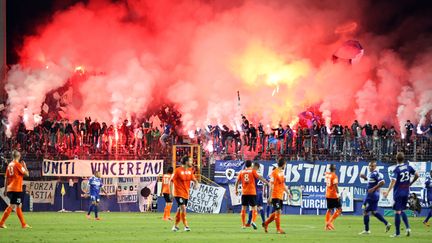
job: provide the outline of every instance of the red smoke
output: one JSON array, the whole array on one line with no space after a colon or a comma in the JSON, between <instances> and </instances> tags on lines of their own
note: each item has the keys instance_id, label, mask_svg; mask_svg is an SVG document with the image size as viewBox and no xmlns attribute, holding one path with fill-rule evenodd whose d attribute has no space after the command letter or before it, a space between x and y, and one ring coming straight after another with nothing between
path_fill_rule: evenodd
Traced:
<instances>
[{"instance_id":1,"label":"red smoke","mask_svg":"<svg viewBox=\"0 0 432 243\"><path fill-rule=\"evenodd\" d=\"M41 113L41 107L47 93L62 86L73 77L75 68L82 67L89 74L72 93L74 98L64 113L72 119L90 116L99 120L116 121L145 113L148 106L165 101L177 103L183 115L182 119L186 130L217 123L236 127L241 113L256 121L261 120L269 124L292 123L299 113L312 106L318 106L328 122L349 123L356 118L361 122L394 124L410 119L416 121L426 117L431 109L431 70L430 52L412 64L408 64L388 47L390 37L374 36L362 28L362 1L209 1L141 0L112 3L108 1L91 1L88 5L78 4L64 11L56 13L49 24L39 27L39 35L27 38L20 54L20 63L10 71L6 88L10 98L9 121L15 123L19 116L25 113L27 117ZM332 63L331 56L348 39L359 40L365 50L364 57L356 64ZM237 103L237 89L241 95L241 104ZM32 121L28 118L27 125L31 126Z\"/></svg>"}]
</instances>

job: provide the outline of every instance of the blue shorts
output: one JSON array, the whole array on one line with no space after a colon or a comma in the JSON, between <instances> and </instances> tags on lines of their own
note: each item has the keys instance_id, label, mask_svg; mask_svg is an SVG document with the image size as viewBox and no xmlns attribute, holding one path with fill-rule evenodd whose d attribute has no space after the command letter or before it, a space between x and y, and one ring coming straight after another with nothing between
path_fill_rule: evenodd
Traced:
<instances>
[{"instance_id":1,"label":"blue shorts","mask_svg":"<svg viewBox=\"0 0 432 243\"><path fill-rule=\"evenodd\" d=\"M396 211L402 211L407 209L408 197L409 196L401 196L403 197L398 197L394 198L394 202L393 209Z\"/></svg>"},{"instance_id":2,"label":"blue shorts","mask_svg":"<svg viewBox=\"0 0 432 243\"><path fill-rule=\"evenodd\" d=\"M366 198L363 203L364 209L367 212L373 212L378 210L378 200L374 200Z\"/></svg>"},{"instance_id":3,"label":"blue shorts","mask_svg":"<svg viewBox=\"0 0 432 243\"><path fill-rule=\"evenodd\" d=\"M92 195L90 196L91 202L95 202L99 203L100 201L100 195Z\"/></svg>"},{"instance_id":4,"label":"blue shorts","mask_svg":"<svg viewBox=\"0 0 432 243\"><path fill-rule=\"evenodd\" d=\"M263 192L257 191L257 193L256 198L257 196L256 202L257 206L258 206L262 207L263 205Z\"/></svg>"}]
</instances>

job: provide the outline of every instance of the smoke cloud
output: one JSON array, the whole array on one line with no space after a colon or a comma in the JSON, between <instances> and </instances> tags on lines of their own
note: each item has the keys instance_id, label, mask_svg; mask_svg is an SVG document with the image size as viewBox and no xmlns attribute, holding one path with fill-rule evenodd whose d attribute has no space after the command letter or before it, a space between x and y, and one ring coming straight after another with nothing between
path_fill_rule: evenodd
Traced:
<instances>
[{"instance_id":1,"label":"smoke cloud","mask_svg":"<svg viewBox=\"0 0 432 243\"><path fill-rule=\"evenodd\" d=\"M15 125L20 116L30 117L40 114L47 93L69 84L72 93L63 114L70 119L82 119L85 115L99 120L116 122L134 115L141 116L152 106L166 102L176 103L182 114L183 129L190 130L210 124L226 124L232 127L238 127L240 114L244 114L254 122L262 121L273 126L281 122L288 124L298 120L297 115L310 107L318 107L327 125L331 122L349 123L355 120L380 124L403 124L407 118L415 122L426 122L432 108L432 74L431 49L405 47L403 53L393 50L394 40L402 30L383 36L368 31L365 17L369 6L363 1L253 1L215 1L205 0L179 1L169 0L153 1L147 0L114 2L97 0L75 5L54 15L48 25L38 26L39 35L27 37L20 51L20 63L9 70L6 89L9 95L9 121ZM358 40L364 49L364 56L352 63L332 59L332 55L348 40ZM28 118L25 124L30 127L35 123ZM421 46L429 45L420 39L417 44ZM236 92L240 91L240 103Z\"/></svg>"}]
</instances>

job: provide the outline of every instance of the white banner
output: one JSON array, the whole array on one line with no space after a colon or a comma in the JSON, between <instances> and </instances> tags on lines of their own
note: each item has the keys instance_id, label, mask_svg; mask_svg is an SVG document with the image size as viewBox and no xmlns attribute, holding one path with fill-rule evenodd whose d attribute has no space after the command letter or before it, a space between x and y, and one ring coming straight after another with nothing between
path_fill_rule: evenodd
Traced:
<instances>
[{"instance_id":1,"label":"white banner","mask_svg":"<svg viewBox=\"0 0 432 243\"><path fill-rule=\"evenodd\" d=\"M110 161L98 160L66 160L60 161L48 160L44 159L42 167L42 176L49 176L82 177L89 177L93 175L95 171L100 171L103 177L133 177L156 176L163 173L163 160L131 160L133 161L126 160L116 161L108 160Z\"/></svg>"},{"instance_id":2,"label":"white banner","mask_svg":"<svg viewBox=\"0 0 432 243\"><path fill-rule=\"evenodd\" d=\"M323 209L327 208L325 193L326 192L326 188L327 187L323 186L304 185L302 189L302 203L301 207L304 208L310 209L314 209L318 208Z\"/></svg>"},{"instance_id":3,"label":"white banner","mask_svg":"<svg viewBox=\"0 0 432 243\"><path fill-rule=\"evenodd\" d=\"M2 198L4 202L8 205L10 204L10 201L8 197L3 195L5 194L4 193L5 187L1 187L3 188L0 188L0 198Z\"/></svg>"},{"instance_id":4,"label":"white banner","mask_svg":"<svg viewBox=\"0 0 432 243\"><path fill-rule=\"evenodd\" d=\"M389 194L386 199L383 194L384 192L388 191L388 188L380 188L380 198L378 204L379 207L393 207L394 202L393 197L393 190L389 192Z\"/></svg>"},{"instance_id":5,"label":"white banner","mask_svg":"<svg viewBox=\"0 0 432 243\"><path fill-rule=\"evenodd\" d=\"M234 206L241 205L241 185L239 185L239 189L238 191L240 192L239 195L236 195L235 190L235 184L229 184L229 188L231 201L231 205Z\"/></svg>"},{"instance_id":6,"label":"white banner","mask_svg":"<svg viewBox=\"0 0 432 243\"><path fill-rule=\"evenodd\" d=\"M138 187L139 203L139 208L140 212L147 212L152 210L153 196L155 195L159 195L155 192L155 188L156 186L158 181L158 177L144 177L140 179L140 182Z\"/></svg>"},{"instance_id":7,"label":"white banner","mask_svg":"<svg viewBox=\"0 0 432 243\"><path fill-rule=\"evenodd\" d=\"M354 200L353 188L351 187L339 187L340 195L340 199L342 206L342 211L345 212L354 212Z\"/></svg>"},{"instance_id":8,"label":"white banner","mask_svg":"<svg viewBox=\"0 0 432 243\"><path fill-rule=\"evenodd\" d=\"M196 190L192 187L193 182L192 181L191 186L187 209L199 213L219 213L223 198L226 190L222 187L216 187L198 183L198 186Z\"/></svg>"},{"instance_id":9,"label":"white banner","mask_svg":"<svg viewBox=\"0 0 432 243\"><path fill-rule=\"evenodd\" d=\"M47 203L54 204L55 192L57 181L24 181L23 184L26 185L26 191L33 199L33 203Z\"/></svg>"},{"instance_id":10,"label":"white banner","mask_svg":"<svg viewBox=\"0 0 432 243\"><path fill-rule=\"evenodd\" d=\"M137 192L135 191L131 192L125 192L118 194L117 195L117 203L121 204L122 203L136 203L138 200Z\"/></svg>"},{"instance_id":11,"label":"white banner","mask_svg":"<svg viewBox=\"0 0 432 243\"><path fill-rule=\"evenodd\" d=\"M291 189L291 193L293 194L293 199L289 200L288 196L284 191L283 196L283 203L288 205L295 206L301 206L302 200L302 191L301 187L297 186L293 186L289 189ZM231 205L234 206L241 205L241 196L242 189L240 184L239 186L239 195L235 195L235 184L229 184L229 188L231 201ZM266 190L264 190L262 195L263 197L263 203L267 203L267 199Z\"/></svg>"},{"instance_id":12,"label":"white banner","mask_svg":"<svg viewBox=\"0 0 432 243\"><path fill-rule=\"evenodd\" d=\"M292 199L290 200L288 200L288 205L295 206L301 206L302 202L302 187L300 186L291 186L290 189L292 195ZM286 195L287 196L285 192L284 194L284 199Z\"/></svg>"},{"instance_id":13,"label":"white banner","mask_svg":"<svg viewBox=\"0 0 432 243\"><path fill-rule=\"evenodd\" d=\"M136 203L138 200L137 189L139 182L139 178L118 178L117 189L117 202L120 203Z\"/></svg>"},{"instance_id":14,"label":"white banner","mask_svg":"<svg viewBox=\"0 0 432 243\"><path fill-rule=\"evenodd\" d=\"M429 162L409 162L409 163L419 175L419 176L418 180L410 187L414 187L423 188L426 180L429 175L429 173L427 170L427 163Z\"/></svg>"},{"instance_id":15,"label":"white banner","mask_svg":"<svg viewBox=\"0 0 432 243\"><path fill-rule=\"evenodd\" d=\"M105 192L108 193L105 195L115 195L117 190L117 188L118 178L102 178L103 187Z\"/></svg>"}]
</instances>

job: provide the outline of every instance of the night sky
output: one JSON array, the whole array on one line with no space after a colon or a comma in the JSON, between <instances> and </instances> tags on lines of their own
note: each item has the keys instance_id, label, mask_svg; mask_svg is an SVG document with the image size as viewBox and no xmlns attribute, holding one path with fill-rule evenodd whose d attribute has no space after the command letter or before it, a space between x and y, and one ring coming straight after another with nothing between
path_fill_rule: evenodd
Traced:
<instances>
[{"instance_id":1,"label":"night sky","mask_svg":"<svg viewBox=\"0 0 432 243\"><path fill-rule=\"evenodd\" d=\"M368 2L365 8L359 10L365 12L362 25L370 32L375 34L384 35L392 33L396 33L391 48L399 51L403 57L404 52L409 53L418 43L415 42L419 35L423 36L422 41L430 40L432 44L432 1L424 0L404 0L400 1L394 0L364 0ZM87 3L87 0L7 0L7 60L8 64L14 64L18 62L18 55L17 51L23 43L24 36L37 34L37 30L36 26L49 22L55 12L69 7L79 2Z\"/></svg>"},{"instance_id":2,"label":"night sky","mask_svg":"<svg viewBox=\"0 0 432 243\"><path fill-rule=\"evenodd\" d=\"M38 34L36 26L42 25L50 21L51 18L55 12L66 8L78 2L86 2L88 1L72 0L7 0L7 14L6 22L7 24L7 64L14 64L18 62L18 56L17 49L19 49L23 43L25 36Z\"/></svg>"}]
</instances>

